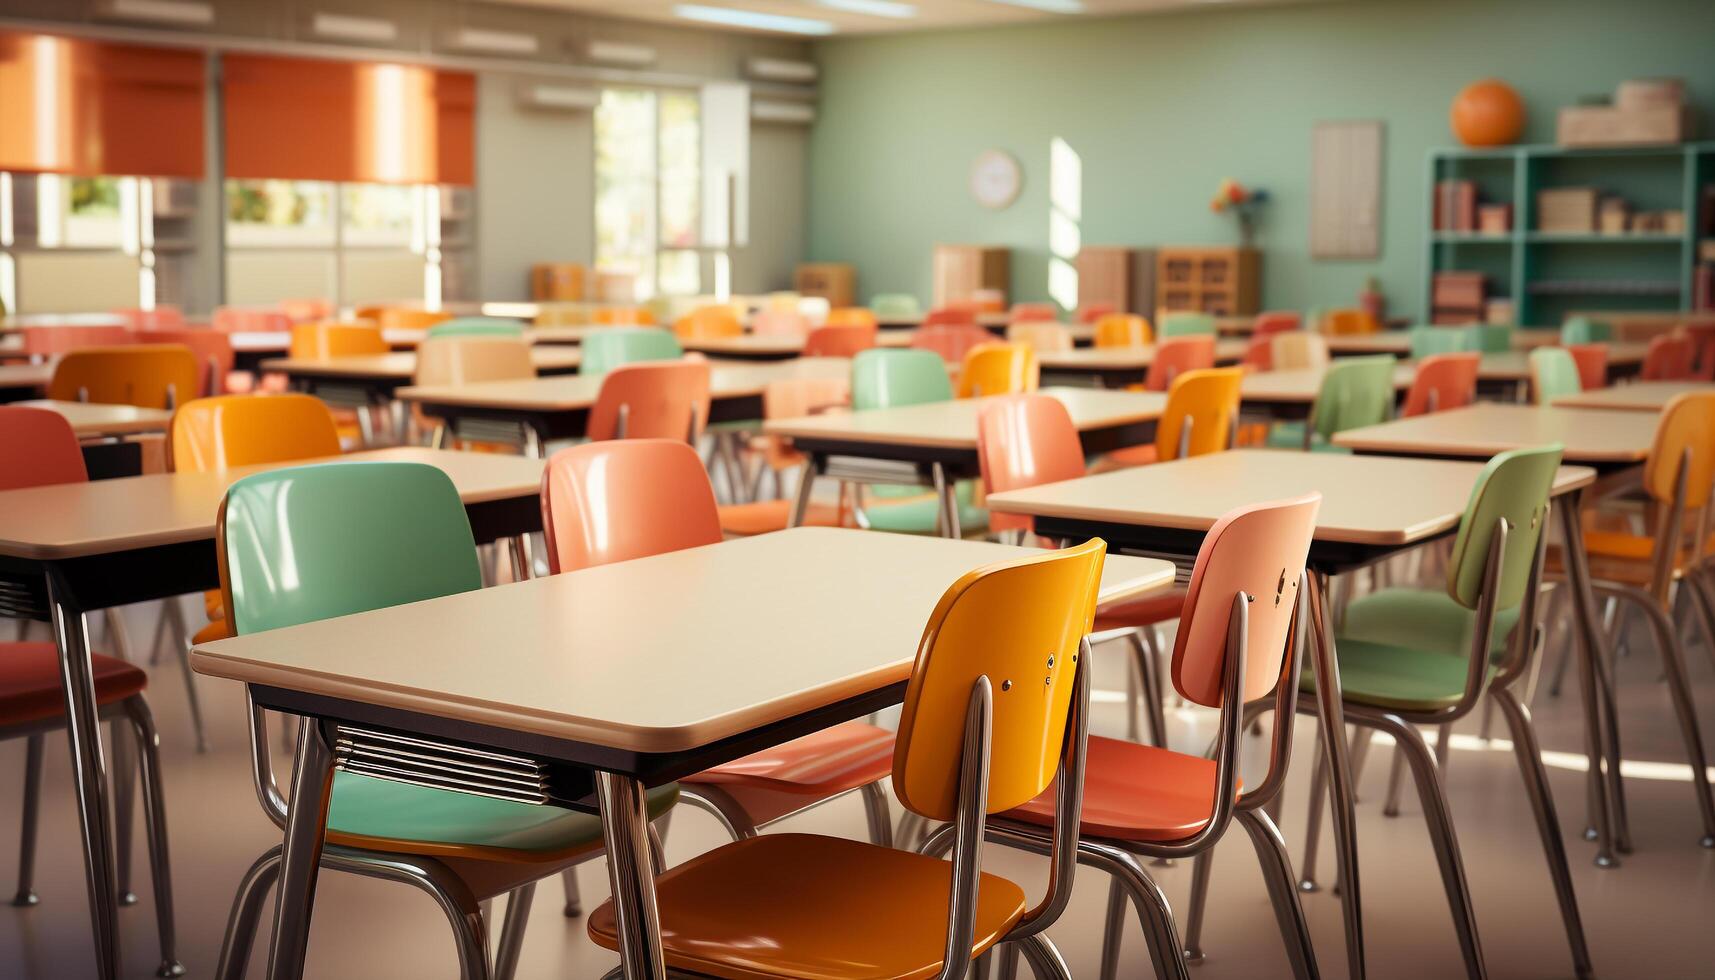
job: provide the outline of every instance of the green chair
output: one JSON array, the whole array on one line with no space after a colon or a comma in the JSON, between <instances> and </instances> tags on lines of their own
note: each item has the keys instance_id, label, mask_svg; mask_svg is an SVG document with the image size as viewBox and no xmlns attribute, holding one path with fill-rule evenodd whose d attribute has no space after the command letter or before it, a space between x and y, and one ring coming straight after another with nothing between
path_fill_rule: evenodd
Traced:
<instances>
[{"instance_id":1,"label":"green chair","mask_svg":"<svg viewBox=\"0 0 1715 980\"><path fill-rule=\"evenodd\" d=\"M1465 352L1471 339L1464 328L1457 328L1420 325L1410 328L1408 335L1411 359L1417 360L1434 355Z\"/></svg>"},{"instance_id":2,"label":"green chair","mask_svg":"<svg viewBox=\"0 0 1715 980\"><path fill-rule=\"evenodd\" d=\"M524 337L525 327L522 322L509 319L485 317L459 317L436 324L428 329L427 334L428 338L440 338L456 336L492 336L518 338Z\"/></svg>"},{"instance_id":3,"label":"green chair","mask_svg":"<svg viewBox=\"0 0 1715 980\"><path fill-rule=\"evenodd\" d=\"M1581 316L1575 316L1567 319L1562 325L1559 342L1564 346L1582 344L1611 342L1613 338L1613 329L1611 324Z\"/></svg>"},{"instance_id":4,"label":"green chair","mask_svg":"<svg viewBox=\"0 0 1715 980\"><path fill-rule=\"evenodd\" d=\"M909 294L879 294L872 297L870 308L879 320L905 320L921 316L922 309L916 296Z\"/></svg>"},{"instance_id":5,"label":"green chair","mask_svg":"<svg viewBox=\"0 0 1715 980\"><path fill-rule=\"evenodd\" d=\"M1391 354L1337 359L1331 364L1324 375L1307 423L1292 422L1275 425L1266 443L1270 448L1295 449L1324 452L1348 452L1327 440L1337 432L1385 422L1392 413L1396 395L1394 376L1397 363Z\"/></svg>"},{"instance_id":6,"label":"green chair","mask_svg":"<svg viewBox=\"0 0 1715 980\"><path fill-rule=\"evenodd\" d=\"M1466 349L1485 353L1499 353L1511 350L1514 329L1511 325L1501 324L1478 324L1467 328L1473 338L1473 343Z\"/></svg>"},{"instance_id":7,"label":"green chair","mask_svg":"<svg viewBox=\"0 0 1715 980\"><path fill-rule=\"evenodd\" d=\"M465 509L453 484L440 469L420 464L369 462L313 465L274 470L240 480L231 487L220 512L218 558L229 623L240 635L480 589L481 573ZM514 973L536 880L603 856L600 818L565 808L452 791L354 773L364 754L357 750L333 778L322 867L415 885L432 896L451 922L464 976L489 976L486 932L480 902L504 893L511 893L492 977L503 980ZM280 847L263 855L241 879L216 976L242 976L268 892L279 874ZM256 785L268 816L284 828L287 812L274 780L268 751L254 752ZM677 801L677 787L670 784L649 793L650 817L660 816ZM252 745L268 746L263 711L252 704L250 714ZM307 719L298 738L323 738Z\"/></svg>"},{"instance_id":8,"label":"green chair","mask_svg":"<svg viewBox=\"0 0 1715 980\"><path fill-rule=\"evenodd\" d=\"M1216 325L1214 317L1206 313L1190 312L1173 312L1162 315L1158 330L1158 340L1181 336L1212 335L1216 334Z\"/></svg>"},{"instance_id":9,"label":"green chair","mask_svg":"<svg viewBox=\"0 0 1715 980\"><path fill-rule=\"evenodd\" d=\"M1538 647L1537 607L1550 511L1549 492L1562 456L1561 445L1508 451L1493 458L1479 475L1455 537L1444 590L1387 589L1351 601L1335 642L1346 718L1364 729L1389 733L1396 741L1396 778L1401 755L1414 776L1468 963L1477 950L1476 924L1460 864L1457 843L1438 772L1446 765L1451 724L1468 715L1487 694L1506 719L1547 860L1578 976L1590 976L1590 961L1551 792L1528 711L1519 694L1528 687ZM1418 731L1418 725L1438 725L1440 734L1433 756ZM1326 773L1320 760L1312 780L1311 799L1319 802ZM1320 806L1313 801L1307 833L1313 840L1319 831ZM1313 889L1313 854L1306 854L1304 887ZM1314 692L1314 678L1307 675L1301 691ZM1302 699L1300 710L1312 710L1314 697ZM1389 812L1397 812L1390 790Z\"/></svg>"},{"instance_id":10,"label":"green chair","mask_svg":"<svg viewBox=\"0 0 1715 980\"><path fill-rule=\"evenodd\" d=\"M852 404L854 411L898 407L952 400L954 394L946 363L935 351L900 348L876 348L858 353L852 364ZM941 501L933 499L911 499L879 507L859 509L860 524L875 529L904 533L935 534L940 524ZM975 481L960 481L955 488L961 532L987 527L987 511L973 505ZM924 491L921 485L873 484L867 488L876 498L921 498Z\"/></svg>"},{"instance_id":11,"label":"green chair","mask_svg":"<svg viewBox=\"0 0 1715 980\"><path fill-rule=\"evenodd\" d=\"M623 364L648 361L677 359L683 355L683 350L677 338L670 331L660 328L619 326L590 331L583 339L580 374L598 377Z\"/></svg>"},{"instance_id":12,"label":"green chair","mask_svg":"<svg viewBox=\"0 0 1715 980\"><path fill-rule=\"evenodd\" d=\"M1531 351L1529 355L1531 370L1532 396L1535 404L1546 405L1558 398L1578 394L1582 389L1580 373L1573 355L1563 347L1542 347Z\"/></svg>"}]
</instances>

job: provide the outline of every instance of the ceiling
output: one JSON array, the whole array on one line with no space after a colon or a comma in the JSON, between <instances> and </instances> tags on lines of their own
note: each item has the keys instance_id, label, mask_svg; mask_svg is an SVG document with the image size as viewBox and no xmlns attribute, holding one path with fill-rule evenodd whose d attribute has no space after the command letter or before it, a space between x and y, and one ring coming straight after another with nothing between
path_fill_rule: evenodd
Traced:
<instances>
[{"instance_id":1,"label":"ceiling","mask_svg":"<svg viewBox=\"0 0 1715 980\"><path fill-rule=\"evenodd\" d=\"M687 5L745 14L759 14L798 19L806 34L871 34L960 27L1000 26L1077 18L1215 7L1298 2L1306 0L502 0L507 3L672 23L687 27L698 23L674 12ZM703 27L778 34L759 25L702 23Z\"/></svg>"}]
</instances>

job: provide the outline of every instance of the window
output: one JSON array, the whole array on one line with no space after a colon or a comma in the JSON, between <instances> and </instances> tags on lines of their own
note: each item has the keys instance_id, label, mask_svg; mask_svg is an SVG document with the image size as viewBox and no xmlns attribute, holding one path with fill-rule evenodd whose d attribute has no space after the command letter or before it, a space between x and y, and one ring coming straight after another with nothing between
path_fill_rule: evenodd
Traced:
<instances>
[{"instance_id":1,"label":"window","mask_svg":"<svg viewBox=\"0 0 1715 980\"><path fill-rule=\"evenodd\" d=\"M226 184L227 210L227 244L234 247L259 246L334 246L336 238L334 224L334 183L276 180L228 180Z\"/></svg>"},{"instance_id":2,"label":"window","mask_svg":"<svg viewBox=\"0 0 1715 980\"><path fill-rule=\"evenodd\" d=\"M24 268L31 313L86 308L92 295L151 309L155 300L152 198L157 181L133 176L75 177L51 173L33 174L0 173L0 309L18 312L20 268Z\"/></svg>"},{"instance_id":3,"label":"window","mask_svg":"<svg viewBox=\"0 0 1715 980\"><path fill-rule=\"evenodd\" d=\"M699 245L701 162L700 102L696 92L630 89L605 89L595 115L596 155L596 265L599 270L633 276L638 300L657 295L693 295L702 290Z\"/></svg>"}]
</instances>

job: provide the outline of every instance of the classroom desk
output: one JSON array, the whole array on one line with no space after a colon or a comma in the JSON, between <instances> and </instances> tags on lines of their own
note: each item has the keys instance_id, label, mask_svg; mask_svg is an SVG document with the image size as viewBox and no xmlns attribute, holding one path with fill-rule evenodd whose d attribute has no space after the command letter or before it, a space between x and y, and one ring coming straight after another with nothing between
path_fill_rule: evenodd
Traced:
<instances>
[{"instance_id":1,"label":"classroom desk","mask_svg":"<svg viewBox=\"0 0 1715 980\"><path fill-rule=\"evenodd\" d=\"M142 445L128 437L166 433L173 412L132 406L32 399L13 403L18 406L52 410L66 419L79 439L89 480L102 480L139 475L144 465Z\"/></svg>"},{"instance_id":2,"label":"classroom desk","mask_svg":"<svg viewBox=\"0 0 1715 980\"><path fill-rule=\"evenodd\" d=\"M1554 407L1572 409L1603 409L1657 413L1666 408L1667 404L1682 394L1715 392L1715 383L1704 381L1639 381L1584 392L1555 399L1552 403Z\"/></svg>"},{"instance_id":3,"label":"classroom desk","mask_svg":"<svg viewBox=\"0 0 1715 980\"><path fill-rule=\"evenodd\" d=\"M1359 453L1456 459L1481 460L1510 449L1554 443L1564 445L1564 460L1610 474L1638 466L1646 459L1654 440L1659 417L1643 412L1483 403L1335 434L1333 442ZM1630 838L1619 768L1620 755L1615 694L1609 664L1608 639L1597 612L1583 539L1579 493L1556 497L1568 578L1576 617L1584 642L1578 644L1591 764L1587 776L1599 867L1616 866L1615 851L1630 852Z\"/></svg>"},{"instance_id":4,"label":"classroom desk","mask_svg":"<svg viewBox=\"0 0 1715 980\"><path fill-rule=\"evenodd\" d=\"M1320 681L1316 694L1324 752L1332 759L1333 808L1350 977L1365 975L1354 799L1347 752L1327 578L1372 564L1399 552L1455 533L1482 467L1478 463L1354 457L1335 454L1240 449L990 495L985 504L994 511L1035 516L1037 534L1072 540L1101 535L1113 547L1194 559L1210 526L1231 509L1263 500L1289 498L1317 490L1323 494L1310 554L1310 593L1315 674ZM1560 499L1573 497L1597 478L1593 469L1562 466L1550 491Z\"/></svg>"},{"instance_id":5,"label":"classroom desk","mask_svg":"<svg viewBox=\"0 0 1715 980\"><path fill-rule=\"evenodd\" d=\"M294 389L307 392L333 404L357 408L384 405L393 400L396 390L414 383L417 355L413 352L393 352L380 355L359 355L320 359L281 358L261 361L263 371L285 373ZM540 375L560 375L576 373L581 362L581 350L550 346L531 350L532 358Z\"/></svg>"},{"instance_id":6,"label":"classroom desk","mask_svg":"<svg viewBox=\"0 0 1715 980\"><path fill-rule=\"evenodd\" d=\"M961 399L916 405L768 421L762 426L766 433L792 438L794 447L808 457L790 524L802 523L816 477L829 476L852 482L913 483L934 488L941 499L939 524L945 535L960 537L955 481L980 475L977 457L977 419L986 399ZM1088 455L1150 441L1167 400L1164 394L1079 388L1044 388L1039 393L1057 398L1066 406Z\"/></svg>"},{"instance_id":7,"label":"classroom desk","mask_svg":"<svg viewBox=\"0 0 1715 980\"><path fill-rule=\"evenodd\" d=\"M1308 419L1321 388L1326 368L1301 368L1275 371L1249 371L1240 382L1241 404L1247 415L1260 416L1269 421ZM1402 363L1395 368L1392 381L1397 394L1409 388L1415 373L1412 364Z\"/></svg>"},{"instance_id":8,"label":"classroom desk","mask_svg":"<svg viewBox=\"0 0 1715 980\"><path fill-rule=\"evenodd\" d=\"M84 612L199 592L219 586L214 541L216 514L227 487L240 477L275 467L257 466L218 472L157 474L85 483L0 491L0 611L11 617L52 621L56 632L68 711L67 720L93 924L97 975L110 980L119 975L113 840L108 817L106 770L96 713ZM464 501L475 538L481 543L523 535L542 528L538 492L543 463L525 457L397 448L338 456L340 463L373 460L424 462L447 471Z\"/></svg>"},{"instance_id":9,"label":"classroom desk","mask_svg":"<svg viewBox=\"0 0 1715 980\"><path fill-rule=\"evenodd\" d=\"M1155 358L1156 344L1134 347L1079 348L1069 351L1038 351L1037 358L1044 376L1094 378L1103 386L1116 387L1143 382ZM1225 365L1237 363L1243 356L1248 342L1241 339L1218 339L1215 346L1216 364Z\"/></svg>"},{"instance_id":10,"label":"classroom desk","mask_svg":"<svg viewBox=\"0 0 1715 980\"><path fill-rule=\"evenodd\" d=\"M28 327L111 327L128 325L128 321L122 316L112 313L68 313L64 314L13 314L0 317L0 333L20 331Z\"/></svg>"},{"instance_id":11,"label":"classroom desk","mask_svg":"<svg viewBox=\"0 0 1715 980\"><path fill-rule=\"evenodd\" d=\"M51 379L54 367L50 364L39 364L22 363L18 364L0 364L0 403L39 398Z\"/></svg>"},{"instance_id":12,"label":"classroom desk","mask_svg":"<svg viewBox=\"0 0 1715 980\"><path fill-rule=\"evenodd\" d=\"M550 802L602 815L610 880L621 911L623 967L628 978L665 978L647 837L643 790L902 701L925 622L947 587L970 569L1030 552L1010 546L825 528L800 528L199 645L190 656L197 672L243 682L257 704L306 716L282 857L282 922L269 958L288 979L302 974L330 771L348 763L331 745L377 727L421 737L443 759L474 750L505 753L540 773ZM1165 561L1115 556L1105 565L1099 595L1106 601L1171 588L1174 568ZM494 624L506 624L505 655L476 657L494 649ZM838 570L843 587L832 590L818 570ZM675 596L673 615L660 615L663 595Z\"/></svg>"}]
</instances>

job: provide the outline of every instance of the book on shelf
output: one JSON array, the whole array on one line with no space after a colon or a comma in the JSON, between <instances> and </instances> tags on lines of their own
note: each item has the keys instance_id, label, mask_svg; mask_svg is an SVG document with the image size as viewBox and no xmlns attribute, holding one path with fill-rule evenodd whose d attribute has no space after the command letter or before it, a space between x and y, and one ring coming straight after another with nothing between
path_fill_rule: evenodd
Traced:
<instances>
[{"instance_id":1,"label":"book on shelf","mask_svg":"<svg viewBox=\"0 0 1715 980\"><path fill-rule=\"evenodd\" d=\"M1433 204L1432 231L1472 232L1477 230L1477 194L1475 182L1467 180L1447 180L1436 183Z\"/></svg>"}]
</instances>

